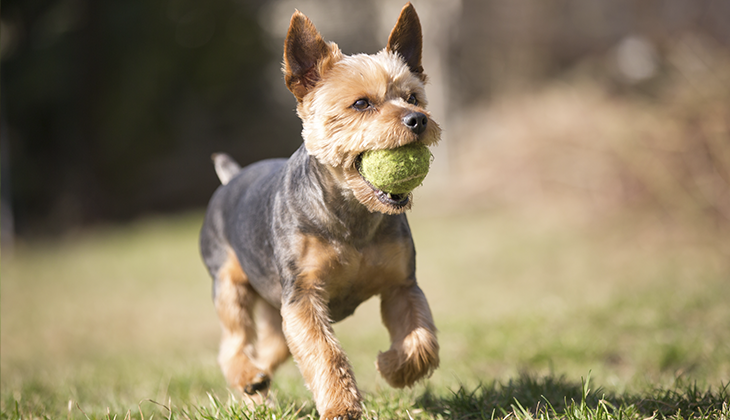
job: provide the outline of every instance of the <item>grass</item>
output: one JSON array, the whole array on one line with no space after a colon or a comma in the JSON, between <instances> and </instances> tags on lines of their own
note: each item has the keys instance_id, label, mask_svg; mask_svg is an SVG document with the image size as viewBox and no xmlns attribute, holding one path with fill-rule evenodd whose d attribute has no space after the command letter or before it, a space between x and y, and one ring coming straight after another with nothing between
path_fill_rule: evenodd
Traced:
<instances>
[{"instance_id":1,"label":"grass","mask_svg":"<svg viewBox=\"0 0 730 420\"><path fill-rule=\"evenodd\" d=\"M377 301L366 302L352 317L335 326L337 334L350 357L365 397L366 418L440 419L547 418L584 419L729 418L730 349L730 266L712 242L696 241L657 226L654 219L633 218L606 224L544 216L544 211L440 210L425 197L410 217L418 252L419 280L431 304L440 334L442 365L430 380L407 390L390 390L372 365L378 350L387 349L387 335L379 320ZM210 299L210 282L197 253L197 232L203 215L196 213L80 232L59 239L18 243L12 253L3 253L1 290L0 369L0 419L84 418L298 419L318 418L295 365L288 361L276 375L273 393L275 405L250 412L228 391L215 363L219 328Z\"/></svg>"}]
</instances>

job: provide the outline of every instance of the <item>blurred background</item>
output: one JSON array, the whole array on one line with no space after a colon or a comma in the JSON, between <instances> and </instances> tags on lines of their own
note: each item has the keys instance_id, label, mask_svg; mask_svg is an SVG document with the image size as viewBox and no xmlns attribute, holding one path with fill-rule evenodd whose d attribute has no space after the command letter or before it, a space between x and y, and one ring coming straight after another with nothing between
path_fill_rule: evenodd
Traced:
<instances>
[{"instance_id":1,"label":"blurred background","mask_svg":"<svg viewBox=\"0 0 730 420\"><path fill-rule=\"evenodd\" d=\"M336 41L346 53L375 52L382 48L403 4L391 1L285 0L4 0L2 6L2 243L10 244L14 235L54 235L82 226L130 220L148 214L203 208L217 184L209 155L224 150L244 164L267 157L288 155L301 144L294 100L284 86L280 68L283 38L292 12L296 7L310 16L327 39ZM469 0L422 0L415 3L425 30L424 66L431 79L428 91L434 116L445 128L442 145L436 151L436 175L428 178L435 188L440 181L449 189L451 203L488 205L539 203L583 205L592 213L652 206L664 217L684 217L726 227L730 213L730 24L730 2L719 0L604 1L564 0L550 2Z\"/></svg>"},{"instance_id":2,"label":"blurred background","mask_svg":"<svg viewBox=\"0 0 730 420\"><path fill-rule=\"evenodd\" d=\"M427 386L439 393L490 380L510 381L525 372L577 381L591 371L600 385L619 390L664 387L681 378L717 385L730 382L730 142L730 6L727 0L509 0L414 0L424 31L424 64L431 112L444 129L431 172L418 190L409 217L418 251L418 276L440 330L441 368L408 398L416 398ZM219 327L210 298L210 282L197 253L197 238L205 205L218 184L209 155L224 150L244 165L263 158L288 156L302 143L294 98L285 88L280 68L284 34L295 7L311 17L326 39L336 41L345 53L375 52L383 48L403 3L383 0L3 0L1 15L1 124L2 261L0 351L0 411L14 407L29 417L66 417L70 399L102 418L109 409L136 413L140 399L206 401L208 392L228 395L216 361ZM335 328L366 393L388 389L373 367L374 356L390 344L373 299ZM310 398L293 363L287 363L276 378L277 395Z\"/></svg>"}]
</instances>

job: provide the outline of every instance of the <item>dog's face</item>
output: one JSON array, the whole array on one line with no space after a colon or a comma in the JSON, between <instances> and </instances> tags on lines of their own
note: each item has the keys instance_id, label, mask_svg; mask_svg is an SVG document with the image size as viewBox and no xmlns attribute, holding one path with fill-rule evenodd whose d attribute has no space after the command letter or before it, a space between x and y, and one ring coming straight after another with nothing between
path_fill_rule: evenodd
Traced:
<instances>
[{"instance_id":1,"label":"dog's face","mask_svg":"<svg viewBox=\"0 0 730 420\"><path fill-rule=\"evenodd\" d=\"M389 38L387 48L374 55L361 54L350 56L343 55L335 43L326 43L306 16L298 12L293 15L285 44L284 69L287 86L298 100L298 113L303 122L303 139L308 152L329 169L340 186L353 192L355 197L372 212L391 214L401 213L410 207L410 195L396 196L383 193L364 181L358 170L358 158L364 151L395 148L418 140L429 147L440 140L440 129L425 109L427 102L424 89L425 77L421 64L421 28L415 11L409 3L404 8Z\"/></svg>"}]
</instances>

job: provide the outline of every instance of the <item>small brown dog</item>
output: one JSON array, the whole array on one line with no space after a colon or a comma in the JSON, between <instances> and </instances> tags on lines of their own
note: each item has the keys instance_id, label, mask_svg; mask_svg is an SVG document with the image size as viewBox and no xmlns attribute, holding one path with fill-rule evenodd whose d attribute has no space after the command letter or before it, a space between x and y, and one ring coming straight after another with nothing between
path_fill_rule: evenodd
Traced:
<instances>
[{"instance_id":1,"label":"small brown dog","mask_svg":"<svg viewBox=\"0 0 730 420\"><path fill-rule=\"evenodd\" d=\"M201 253L214 282L214 301L224 331L218 360L230 385L260 404L265 398L273 371L292 354L304 377L322 419L360 419L361 397L348 361L330 325L352 314L359 304L375 295L380 295L382 319L393 341L390 349L378 355L376 367L390 385L401 388L429 375L439 364L436 330L426 298L417 284L415 274L415 250L405 212L411 206L411 194L386 194L365 181L358 171L360 155L367 150L390 149L419 141L428 147L438 142L441 131L425 109L424 74L421 64L422 36L418 16L410 3L404 7L383 51L373 55L343 55L335 43L326 43L308 18L297 10L292 17L285 44L284 67L286 85L298 101L297 112L303 122L304 144L288 159L265 160L242 169L226 155L215 155L216 170L223 184L211 200L201 234Z\"/></svg>"}]
</instances>

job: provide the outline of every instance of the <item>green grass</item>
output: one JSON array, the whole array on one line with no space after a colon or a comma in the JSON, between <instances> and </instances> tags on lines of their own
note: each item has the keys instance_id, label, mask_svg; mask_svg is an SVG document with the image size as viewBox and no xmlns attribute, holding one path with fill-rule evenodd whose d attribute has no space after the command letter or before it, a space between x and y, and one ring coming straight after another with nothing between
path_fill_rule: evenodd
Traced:
<instances>
[{"instance_id":1,"label":"green grass","mask_svg":"<svg viewBox=\"0 0 730 420\"><path fill-rule=\"evenodd\" d=\"M708 418L727 419L730 371L730 266L717 245L699 235L685 235L639 218L606 224L538 216L544 212L456 211L418 210L410 216L418 253L418 278L431 304L440 334L442 365L430 380L407 390L391 390L378 375L373 364L378 351L388 348L387 333L380 324L377 300L367 302L350 318L335 326L336 332L351 360L365 397L366 418L432 419L551 418L581 419ZM102 418L282 419L317 418L311 399L294 364L288 361L276 375L273 391L274 407L261 407L252 414L227 389L216 364L218 325L210 298L210 281L197 252L197 236L202 214L189 214L76 233L54 240L22 242L2 260L0 352L0 418Z\"/></svg>"}]
</instances>

